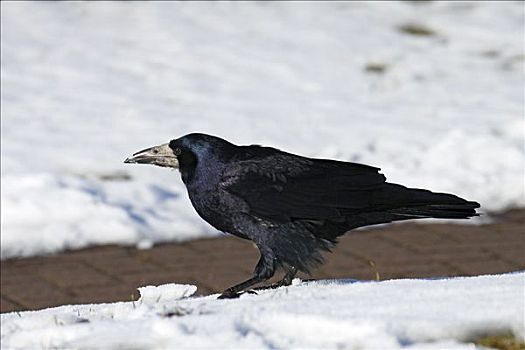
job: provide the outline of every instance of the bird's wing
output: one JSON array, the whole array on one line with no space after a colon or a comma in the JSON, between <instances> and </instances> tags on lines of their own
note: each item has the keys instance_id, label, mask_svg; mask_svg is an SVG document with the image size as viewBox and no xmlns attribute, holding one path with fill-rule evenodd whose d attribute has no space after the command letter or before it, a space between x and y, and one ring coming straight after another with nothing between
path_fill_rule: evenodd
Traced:
<instances>
[{"instance_id":1,"label":"bird's wing","mask_svg":"<svg viewBox=\"0 0 525 350\"><path fill-rule=\"evenodd\" d=\"M260 147L256 149L250 149L241 159L233 160L224 172L222 177L221 188L245 201L248 205L251 214L260 218L282 223L300 219L315 220L333 220L346 217L354 212L358 213L378 203L369 196L385 182L385 176L379 173L380 169L360 164L329 160L311 159L298 156L265 147Z\"/></svg>"}]
</instances>

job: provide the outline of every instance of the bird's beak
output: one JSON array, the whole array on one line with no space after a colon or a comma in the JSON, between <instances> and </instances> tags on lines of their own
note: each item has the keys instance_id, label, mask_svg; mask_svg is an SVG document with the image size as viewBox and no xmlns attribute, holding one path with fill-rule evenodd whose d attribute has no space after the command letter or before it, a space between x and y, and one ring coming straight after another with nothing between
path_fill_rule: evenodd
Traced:
<instances>
[{"instance_id":1,"label":"bird's beak","mask_svg":"<svg viewBox=\"0 0 525 350\"><path fill-rule=\"evenodd\" d=\"M173 151L170 147L168 143L142 150L133 154L132 156L125 159L124 163L151 164L163 167L178 168L179 166L178 160Z\"/></svg>"}]
</instances>

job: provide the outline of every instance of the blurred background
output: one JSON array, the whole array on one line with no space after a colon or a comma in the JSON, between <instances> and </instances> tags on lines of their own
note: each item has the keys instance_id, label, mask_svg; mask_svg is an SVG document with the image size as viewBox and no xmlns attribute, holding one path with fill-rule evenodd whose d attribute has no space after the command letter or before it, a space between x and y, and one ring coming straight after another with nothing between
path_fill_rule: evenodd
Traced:
<instances>
[{"instance_id":1,"label":"blurred background","mask_svg":"<svg viewBox=\"0 0 525 350\"><path fill-rule=\"evenodd\" d=\"M26 257L107 244L134 246L145 249L162 242L177 242L220 235L194 213L178 173L153 167L131 166L122 163L132 152L193 132L204 132L225 138L234 143L269 145L302 155L358 162L380 167L390 182L448 192L482 203L483 213L493 213L524 206L524 8L521 2L74 2L33 2L1 2L1 259ZM478 224L490 220L490 214L468 222Z\"/></svg>"}]
</instances>

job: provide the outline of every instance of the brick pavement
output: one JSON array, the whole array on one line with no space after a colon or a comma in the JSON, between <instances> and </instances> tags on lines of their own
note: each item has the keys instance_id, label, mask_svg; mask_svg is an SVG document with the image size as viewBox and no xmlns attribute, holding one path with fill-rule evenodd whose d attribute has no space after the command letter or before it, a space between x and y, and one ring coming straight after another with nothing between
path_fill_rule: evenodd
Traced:
<instances>
[{"instance_id":1,"label":"brick pavement","mask_svg":"<svg viewBox=\"0 0 525 350\"><path fill-rule=\"evenodd\" d=\"M52 256L5 260L1 262L0 312L39 309L63 304L125 301L138 298L137 287L151 284L155 285L174 282L196 284L200 295L218 292L249 277L258 259L258 253L251 243L234 237L224 237L215 239L202 239L179 244L162 244L146 250L115 246L104 246L68 252ZM479 226L475 225L404 223L355 231L343 237L333 254L327 255L327 263L313 273L309 278L334 278L383 279L415 277L454 276L510 272L525 269L525 209L515 209L497 217L494 223Z\"/></svg>"}]
</instances>

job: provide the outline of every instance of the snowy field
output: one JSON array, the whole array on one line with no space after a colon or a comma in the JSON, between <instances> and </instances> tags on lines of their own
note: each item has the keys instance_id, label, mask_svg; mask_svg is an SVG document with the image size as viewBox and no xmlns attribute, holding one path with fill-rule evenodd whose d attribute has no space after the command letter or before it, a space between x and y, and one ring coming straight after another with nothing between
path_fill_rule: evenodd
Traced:
<instances>
[{"instance_id":1,"label":"snowy field","mask_svg":"<svg viewBox=\"0 0 525 350\"><path fill-rule=\"evenodd\" d=\"M125 165L121 162L133 152L195 131L217 135L239 144L265 144L308 156L357 161L380 167L391 182L449 192L480 202L486 212L525 204L523 188L524 154L523 52L524 4L517 2L479 2L365 3L353 2L257 3L37 2L1 2L1 258L34 255L110 242L148 247L155 242L183 240L219 234L195 215L178 174L154 167ZM41 336L27 339L38 341L63 330L65 339L74 339L91 326L100 333L111 320L105 319L92 323L42 330ZM129 304L99 307L127 321L114 324L138 341L133 319L144 311L130 311ZM232 337L246 332L242 341L259 345L289 340L271 339L266 343L257 335L264 322L250 328L241 321L229 325ZM143 316L156 319L151 325L160 338L175 336L164 331L177 319L162 319L149 309ZM398 332L386 329L384 337L376 341L396 345ZM357 322L363 334L377 324ZM180 327L180 333L190 338L191 328ZM335 290L360 287L343 284ZM308 329L309 318L298 316ZM340 337L358 337L354 334L341 333ZM109 335L101 341L115 341ZM388 282L376 288L389 288Z\"/></svg>"},{"instance_id":2,"label":"snowy field","mask_svg":"<svg viewBox=\"0 0 525 350\"><path fill-rule=\"evenodd\" d=\"M472 342L477 338L489 335L512 334L523 342L525 337L524 302L525 272L512 274L436 280L398 280L371 282L344 280L301 283L275 290L261 292L257 295L246 294L237 300L216 300L217 295L205 297L188 297L197 289L193 285L167 285L142 289L140 301L108 304L70 305L38 311L1 314L2 349L182 349L191 348L214 349L397 349L477 349Z\"/></svg>"}]
</instances>

